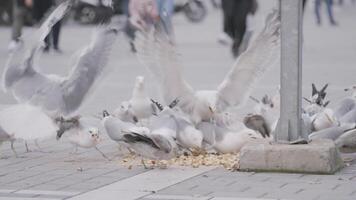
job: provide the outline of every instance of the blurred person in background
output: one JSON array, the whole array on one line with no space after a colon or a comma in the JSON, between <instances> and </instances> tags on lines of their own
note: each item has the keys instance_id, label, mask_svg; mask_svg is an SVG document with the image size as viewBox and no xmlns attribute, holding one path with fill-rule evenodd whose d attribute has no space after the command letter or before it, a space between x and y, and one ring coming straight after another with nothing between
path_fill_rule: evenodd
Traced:
<instances>
[{"instance_id":1,"label":"blurred person in background","mask_svg":"<svg viewBox=\"0 0 356 200\"><path fill-rule=\"evenodd\" d=\"M315 13L318 26L319 25L321 25L321 21L320 10L322 2L325 2L329 19L331 25L336 26L337 24L337 23L334 18L333 13L333 8L332 10L333 4L333 0L315 0Z\"/></svg>"},{"instance_id":2,"label":"blurred person in background","mask_svg":"<svg viewBox=\"0 0 356 200\"><path fill-rule=\"evenodd\" d=\"M55 0L33 0L33 16L37 23L41 23L44 19L48 13L49 10L54 6L55 6L56 2ZM58 45L61 26L61 21L59 21L53 26L52 30L49 34L45 39L45 43L44 52L48 52L51 48L51 44L53 44L53 48L55 52L60 53L62 52ZM59 4L62 1L58 1Z\"/></svg>"},{"instance_id":3,"label":"blurred person in background","mask_svg":"<svg viewBox=\"0 0 356 200\"><path fill-rule=\"evenodd\" d=\"M174 9L174 0L156 0L157 2L157 6L158 12L162 20L166 27L169 34L173 34L172 15L173 17Z\"/></svg>"},{"instance_id":4,"label":"blurred person in background","mask_svg":"<svg viewBox=\"0 0 356 200\"><path fill-rule=\"evenodd\" d=\"M14 0L12 1L13 5L12 8L13 10L12 15L13 13L12 31L10 45L9 43L8 49L10 52L20 47L20 43L19 38L21 37L22 33L22 29L24 25L25 17L27 8L31 8L33 5L33 1L31 0Z\"/></svg>"},{"instance_id":5,"label":"blurred person in background","mask_svg":"<svg viewBox=\"0 0 356 200\"><path fill-rule=\"evenodd\" d=\"M235 58L241 53L242 53L244 49L239 49L242 43L246 32L247 24L247 17L249 13L254 14L257 10L257 0L222 0L223 20L223 30L225 34L231 38L232 42L232 53ZM223 42L224 40L220 36L218 41ZM246 44L248 43L246 40Z\"/></svg>"}]
</instances>

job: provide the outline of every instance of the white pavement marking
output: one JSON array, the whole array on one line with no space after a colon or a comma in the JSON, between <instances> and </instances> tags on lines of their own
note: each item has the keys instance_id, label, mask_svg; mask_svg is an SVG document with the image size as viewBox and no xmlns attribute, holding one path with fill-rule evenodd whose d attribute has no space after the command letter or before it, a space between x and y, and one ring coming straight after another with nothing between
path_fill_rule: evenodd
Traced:
<instances>
[{"instance_id":1,"label":"white pavement marking","mask_svg":"<svg viewBox=\"0 0 356 200\"><path fill-rule=\"evenodd\" d=\"M165 195L155 194L153 195L148 196L144 199L151 200L165 200L169 199L180 200L208 200L212 198L207 196L205 197L199 197L184 195Z\"/></svg>"},{"instance_id":2,"label":"white pavement marking","mask_svg":"<svg viewBox=\"0 0 356 200\"><path fill-rule=\"evenodd\" d=\"M61 200L57 198L44 198L40 197L42 198L25 197L0 197L0 200Z\"/></svg>"},{"instance_id":3,"label":"white pavement marking","mask_svg":"<svg viewBox=\"0 0 356 200\"><path fill-rule=\"evenodd\" d=\"M73 196L79 193L80 192L75 192L59 191L51 191L35 190L20 190L14 193L23 194L27 194L44 195L65 196Z\"/></svg>"},{"instance_id":4,"label":"white pavement marking","mask_svg":"<svg viewBox=\"0 0 356 200\"><path fill-rule=\"evenodd\" d=\"M228 197L215 197L209 200L278 200L276 199L270 199L254 198L244 198ZM280 200L288 200L286 199L277 199Z\"/></svg>"},{"instance_id":5,"label":"white pavement marking","mask_svg":"<svg viewBox=\"0 0 356 200\"><path fill-rule=\"evenodd\" d=\"M123 180L98 189L83 194L69 199L72 200L94 200L98 199L113 200L121 199L130 200L139 199L137 198L143 197L152 193L183 181L211 170L216 169L216 167L206 167L192 168L174 167L176 168L160 169L155 169Z\"/></svg>"}]
</instances>

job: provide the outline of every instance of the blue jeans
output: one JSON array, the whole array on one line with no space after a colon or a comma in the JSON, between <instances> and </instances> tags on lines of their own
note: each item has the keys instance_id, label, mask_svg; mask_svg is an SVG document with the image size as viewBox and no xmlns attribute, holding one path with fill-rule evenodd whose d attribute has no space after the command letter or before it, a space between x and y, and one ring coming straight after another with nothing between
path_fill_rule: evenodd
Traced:
<instances>
[{"instance_id":1,"label":"blue jeans","mask_svg":"<svg viewBox=\"0 0 356 200\"><path fill-rule=\"evenodd\" d=\"M329 15L329 20L331 24L335 24L336 23L334 19L333 12L332 13L333 0L323 0L324 1L325 1L327 7L328 17ZM322 0L315 0L315 12L317 20L318 25L319 24L321 23L321 19L320 12L321 2Z\"/></svg>"},{"instance_id":2,"label":"blue jeans","mask_svg":"<svg viewBox=\"0 0 356 200\"><path fill-rule=\"evenodd\" d=\"M174 12L174 0L156 0L157 4L157 8L160 16L167 30L165 30L169 33L173 32L172 31L172 24L171 19Z\"/></svg>"}]
</instances>

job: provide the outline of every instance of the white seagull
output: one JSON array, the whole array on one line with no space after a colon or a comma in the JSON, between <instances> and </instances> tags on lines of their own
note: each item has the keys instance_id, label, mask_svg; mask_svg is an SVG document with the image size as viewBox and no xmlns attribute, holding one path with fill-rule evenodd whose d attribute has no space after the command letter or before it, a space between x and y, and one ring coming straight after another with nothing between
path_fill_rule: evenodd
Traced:
<instances>
[{"instance_id":1,"label":"white seagull","mask_svg":"<svg viewBox=\"0 0 356 200\"><path fill-rule=\"evenodd\" d=\"M154 76L158 81L165 101L170 102L177 97L180 101L179 106L183 111L191 116L192 121L196 124L202 121L207 121L211 119L215 113L223 112L227 107L240 105L245 102L251 89L255 86L256 82L265 72L273 66L274 62L278 60L279 56L280 38L280 22L278 13L277 11L267 16L265 28L251 44L245 52L240 55L225 78L216 90L209 90L195 91L184 79L181 72L182 68L179 61L178 54L170 37L159 24L136 34L135 45L138 57Z\"/></svg>"},{"instance_id":2,"label":"white seagull","mask_svg":"<svg viewBox=\"0 0 356 200\"><path fill-rule=\"evenodd\" d=\"M220 126L212 123L206 122L202 122L197 125L197 128L203 132L204 137L204 141L208 143L215 150L220 153L238 153L245 144L252 141L259 139L265 139L262 135L254 130L250 129L246 127L240 121L240 129L238 130L229 129L228 127Z\"/></svg>"},{"instance_id":3,"label":"white seagull","mask_svg":"<svg viewBox=\"0 0 356 200\"><path fill-rule=\"evenodd\" d=\"M115 112L117 117L124 121L133 121L131 120L137 121L151 117L152 115L156 114L157 111L155 105L147 95L145 90L144 77L142 76L137 76L135 82L131 99L127 101L122 102L119 108L117 108Z\"/></svg>"},{"instance_id":4,"label":"white seagull","mask_svg":"<svg viewBox=\"0 0 356 200\"><path fill-rule=\"evenodd\" d=\"M63 17L63 15L70 9L71 1L66 1L58 6L54 11L34 34L33 45L30 45L26 48L15 51L9 59L6 65L3 75L3 87L5 91L11 91L16 99L20 103L27 103L41 107L48 114L52 116L69 115L77 110L104 69L108 61L108 57L115 40L118 30L107 26L98 27L95 31L92 41L82 50L78 59L70 74L66 77L62 77L55 75L49 75L41 73L38 69L38 64L35 60L44 39L48 34L54 24Z\"/></svg>"},{"instance_id":5,"label":"white seagull","mask_svg":"<svg viewBox=\"0 0 356 200\"><path fill-rule=\"evenodd\" d=\"M128 122L124 122L117 118L106 114L102 122L110 138L127 147L134 150L137 154L143 157L156 160L165 160L170 159L177 155L178 148L175 139L177 128L175 121L166 114L170 112L162 111L160 115L152 120L150 129L145 127L141 127L134 124Z\"/></svg>"}]
</instances>

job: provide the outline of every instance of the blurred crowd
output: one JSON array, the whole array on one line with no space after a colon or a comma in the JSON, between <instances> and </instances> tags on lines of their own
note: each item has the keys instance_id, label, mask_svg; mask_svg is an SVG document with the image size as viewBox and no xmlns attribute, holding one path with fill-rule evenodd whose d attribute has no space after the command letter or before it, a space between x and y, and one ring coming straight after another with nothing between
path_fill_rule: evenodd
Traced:
<instances>
[{"instance_id":1,"label":"blurred crowd","mask_svg":"<svg viewBox=\"0 0 356 200\"><path fill-rule=\"evenodd\" d=\"M193 22L200 22L207 12L203 5L210 1L192 0L181 1L179 0L75 0L72 16L78 22L84 24L101 22L115 14L119 14L127 16L127 21L126 32L132 42L134 35L134 30L143 27L147 18L147 14L163 18L167 30L173 34L173 26L171 22L171 18L176 11L184 10L188 18ZM223 44L227 44L231 45L232 56L237 57L245 50L252 35L252 31L248 29L248 17L254 15L258 10L258 0L210 0L215 7L221 8L223 14L222 27L222 32L218 37L218 41ZM41 23L47 12L53 7L64 0L0 0L0 24L11 24L12 28L11 40L8 47L9 51L12 51L20 46L19 39L22 33L22 27L25 25L32 25ZM325 8L328 18L329 23L333 26L337 26L338 22L333 13L333 6L338 5L343 5L346 1L350 1L355 4L356 0L303 0L303 10L308 1L313 6L317 25L322 25L322 12ZM61 27L61 21L54 26L52 31L46 39L44 51L47 52L51 49L56 52L61 52L59 45L59 39ZM151 8L150 12L141 10L148 7ZM133 44L131 43L132 50L135 51ZM189 6L191 4L195 5Z\"/></svg>"}]
</instances>

